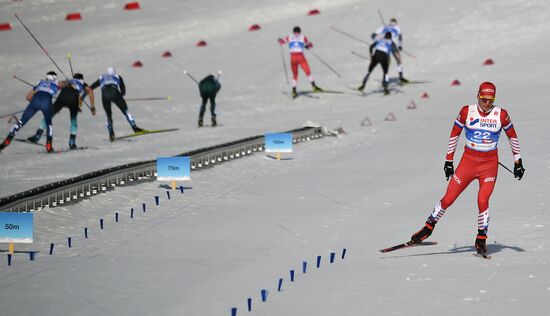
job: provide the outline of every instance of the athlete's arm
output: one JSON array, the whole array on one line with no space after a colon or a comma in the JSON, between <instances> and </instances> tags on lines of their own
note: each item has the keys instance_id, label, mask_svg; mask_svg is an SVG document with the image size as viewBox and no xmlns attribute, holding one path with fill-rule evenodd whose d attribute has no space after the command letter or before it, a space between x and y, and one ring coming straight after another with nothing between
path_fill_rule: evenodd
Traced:
<instances>
[{"instance_id":1,"label":"athlete's arm","mask_svg":"<svg viewBox=\"0 0 550 316\"><path fill-rule=\"evenodd\" d=\"M26 100L29 102L31 102L32 99L35 93L35 90L33 89L29 91L26 96Z\"/></svg>"},{"instance_id":2,"label":"athlete's arm","mask_svg":"<svg viewBox=\"0 0 550 316\"><path fill-rule=\"evenodd\" d=\"M124 96L126 92L125 85L122 77L119 74L120 84L120 91L122 96Z\"/></svg>"},{"instance_id":3,"label":"athlete's arm","mask_svg":"<svg viewBox=\"0 0 550 316\"><path fill-rule=\"evenodd\" d=\"M92 90L100 86L100 81L99 79L94 82L92 84L90 87Z\"/></svg>"},{"instance_id":4,"label":"athlete's arm","mask_svg":"<svg viewBox=\"0 0 550 316\"><path fill-rule=\"evenodd\" d=\"M501 123L506 134L509 140L510 145L515 162L517 163L521 157L520 148L515 129L512 123L509 115L505 109L501 109L500 117Z\"/></svg>"},{"instance_id":5,"label":"athlete's arm","mask_svg":"<svg viewBox=\"0 0 550 316\"><path fill-rule=\"evenodd\" d=\"M458 142L459 137L462 131L467 117L468 111L468 107L466 104L460 111L454 122L453 127L451 131L450 137L448 145L448 149L446 157L446 161L453 161L454 155Z\"/></svg>"}]
</instances>

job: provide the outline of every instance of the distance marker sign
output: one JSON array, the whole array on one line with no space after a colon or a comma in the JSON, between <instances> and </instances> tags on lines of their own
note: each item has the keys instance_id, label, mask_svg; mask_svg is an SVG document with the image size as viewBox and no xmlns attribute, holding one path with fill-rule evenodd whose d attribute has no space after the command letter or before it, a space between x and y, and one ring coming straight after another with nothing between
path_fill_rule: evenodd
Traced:
<instances>
[{"instance_id":1,"label":"distance marker sign","mask_svg":"<svg viewBox=\"0 0 550 316\"><path fill-rule=\"evenodd\" d=\"M33 213L5 212L0 212L0 243L33 243Z\"/></svg>"},{"instance_id":2,"label":"distance marker sign","mask_svg":"<svg viewBox=\"0 0 550 316\"><path fill-rule=\"evenodd\" d=\"M190 180L190 157L157 157L157 180L162 181L169 181Z\"/></svg>"},{"instance_id":3,"label":"distance marker sign","mask_svg":"<svg viewBox=\"0 0 550 316\"><path fill-rule=\"evenodd\" d=\"M291 153L293 144L292 141L292 133L273 133L269 134L265 134L265 153Z\"/></svg>"}]
</instances>

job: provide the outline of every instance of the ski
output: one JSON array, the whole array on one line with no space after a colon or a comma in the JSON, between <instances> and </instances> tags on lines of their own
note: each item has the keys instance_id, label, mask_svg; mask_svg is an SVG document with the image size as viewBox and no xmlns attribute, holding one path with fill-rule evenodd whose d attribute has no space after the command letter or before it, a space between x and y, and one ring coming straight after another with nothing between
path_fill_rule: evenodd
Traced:
<instances>
[{"instance_id":1,"label":"ski","mask_svg":"<svg viewBox=\"0 0 550 316\"><path fill-rule=\"evenodd\" d=\"M36 142L32 142L27 139L14 138L13 140L24 143L28 144L42 147L46 145Z\"/></svg>"},{"instance_id":2,"label":"ski","mask_svg":"<svg viewBox=\"0 0 550 316\"><path fill-rule=\"evenodd\" d=\"M325 93L338 94L342 94L346 93L344 91L334 90L329 90L321 89L319 90L307 90L303 92L306 93Z\"/></svg>"},{"instance_id":3,"label":"ski","mask_svg":"<svg viewBox=\"0 0 550 316\"><path fill-rule=\"evenodd\" d=\"M347 87L350 89L354 91L359 92L360 93L355 95L365 97L374 94L380 93L384 95L385 96L392 94L401 93L403 93L403 91L394 87L389 87L387 92L382 88L380 88L372 90L366 92L353 87Z\"/></svg>"},{"instance_id":4,"label":"ski","mask_svg":"<svg viewBox=\"0 0 550 316\"><path fill-rule=\"evenodd\" d=\"M435 245L439 244L435 241L426 241L419 243L411 243L410 241L405 243L399 244L388 248L382 249L379 251L383 253L394 251L399 249L410 248L410 247L423 246Z\"/></svg>"},{"instance_id":5,"label":"ski","mask_svg":"<svg viewBox=\"0 0 550 316\"><path fill-rule=\"evenodd\" d=\"M145 130L135 133L117 137L116 136L114 140L118 140L135 137L145 135L159 133L175 131L179 130L179 128L171 128L167 129L149 130Z\"/></svg>"}]
</instances>

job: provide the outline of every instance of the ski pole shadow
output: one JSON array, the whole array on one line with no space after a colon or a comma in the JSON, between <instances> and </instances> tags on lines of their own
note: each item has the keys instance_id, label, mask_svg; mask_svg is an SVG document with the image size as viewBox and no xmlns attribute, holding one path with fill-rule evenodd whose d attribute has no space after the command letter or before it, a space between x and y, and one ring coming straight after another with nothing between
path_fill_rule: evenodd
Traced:
<instances>
[{"instance_id":1,"label":"ski pole shadow","mask_svg":"<svg viewBox=\"0 0 550 316\"><path fill-rule=\"evenodd\" d=\"M462 246L458 248L456 244L447 251L434 252L418 254L404 255L385 257L381 257L381 259L401 258L412 257L434 256L437 255L450 255L454 254L467 253L469 252L475 255L476 251L474 246ZM511 246L499 243L487 244L487 250L489 255L501 252L505 249L509 249L513 250L517 252L526 252L523 248L515 246Z\"/></svg>"}]
</instances>

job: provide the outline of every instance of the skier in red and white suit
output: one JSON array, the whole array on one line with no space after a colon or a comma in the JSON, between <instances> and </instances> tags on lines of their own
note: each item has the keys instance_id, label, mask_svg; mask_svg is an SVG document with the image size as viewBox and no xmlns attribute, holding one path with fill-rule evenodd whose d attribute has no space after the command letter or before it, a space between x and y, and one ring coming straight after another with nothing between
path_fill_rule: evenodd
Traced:
<instances>
[{"instance_id":1,"label":"skier in red and white suit","mask_svg":"<svg viewBox=\"0 0 550 316\"><path fill-rule=\"evenodd\" d=\"M496 88L494 84L489 82L483 82L479 88L477 98L479 103L463 106L455 121L451 132L444 169L447 180L452 177L448 185L447 190L442 199L438 202L423 228L411 237L411 242L418 243L430 236L436 223L444 214L446 209L451 206L456 199L473 180L478 179L479 187L477 202L479 211L478 218L478 233L476 237L475 248L479 254L486 255L486 241L489 222L489 199L493 191L497 177L498 165L498 151L497 146L500 134L503 128L508 138L514 159L514 174L516 178L521 179L525 170L523 166L516 132L507 111L493 104L496 93ZM463 129L465 129L466 142L464 152L456 171L454 173L453 160L459 137Z\"/></svg>"},{"instance_id":2,"label":"skier in red and white suit","mask_svg":"<svg viewBox=\"0 0 550 316\"><path fill-rule=\"evenodd\" d=\"M299 26L295 26L293 30L293 34L287 36L283 39L279 38L278 40L280 45L288 43L289 47L290 55L291 69L293 74L292 83L292 96L295 97L298 95L296 90L298 77L298 66L300 66L308 77L314 91L317 92L323 90L316 85L314 79L312 75L307 61L303 53L305 49L309 49L313 47L312 43L308 41L307 37L301 34L301 30Z\"/></svg>"}]
</instances>

